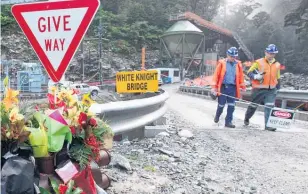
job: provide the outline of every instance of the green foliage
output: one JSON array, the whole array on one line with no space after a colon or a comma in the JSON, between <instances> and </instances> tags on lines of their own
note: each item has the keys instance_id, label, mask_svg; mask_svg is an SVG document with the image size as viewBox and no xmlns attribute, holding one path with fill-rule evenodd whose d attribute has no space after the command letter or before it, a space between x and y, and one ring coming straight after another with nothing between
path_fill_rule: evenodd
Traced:
<instances>
[{"instance_id":1,"label":"green foliage","mask_svg":"<svg viewBox=\"0 0 308 194\"><path fill-rule=\"evenodd\" d=\"M74 158L79 164L81 169L85 169L86 165L87 165L89 160L88 159L89 155L93 154L92 153L91 148L85 146L84 144L80 143L75 143L71 148L69 151L70 154L72 158Z\"/></svg>"},{"instance_id":2,"label":"green foliage","mask_svg":"<svg viewBox=\"0 0 308 194\"><path fill-rule=\"evenodd\" d=\"M154 166L148 165L149 166L145 166L144 169L146 171L148 171L155 172L156 170Z\"/></svg>"},{"instance_id":3,"label":"green foliage","mask_svg":"<svg viewBox=\"0 0 308 194\"><path fill-rule=\"evenodd\" d=\"M49 194L51 193L47 190L41 187L39 189L41 194Z\"/></svg>"},{"instance_id":4,"label":"green foliage","mask_svg":"<svg viewBox=\"0 0 308 194\"><path fill-rule=\"evenodd\" d=\"M72 180L70 180L66 186L67 186L67 191L66 189L65 194L80 194L84 191L78 187L76 188L74 188L74 183L76 183ZM56 180L50 177L49 178L53 191L52 193L58 194L60 193L59 190L60 185L56 182ZM49 191L41 187L39 188L41 193L44 194L52 194Z\"/></svg>"},{"instance_id":5,"label":"green foliage","mask_svg":"<svg viewBox=\"0 0 308 194\"><path fill-rule=\"evenodd\" d=\"M0 16L1 22L1 28L4 28L5 29L9 27L16 26L17 24L14 18L11 13L11 5L1 5L1 12Z\"/></svg>"},{"instance_id":6,"label":"green foliage","mask_svg":"<svg viewBox=\"0 0 308 194\"><path fill-rule=\"evenodd\" d=\"M56 180L50 177L49 178L50 182L53 189L56 194L59 194L58 187L59 189L59 184L55 181Z\"/></svg>"},{"instance_id":7,"label":"green foliage","mask_svg":"<svg viewBox=\"0 0 308 194\"><path fill-rule=\"evenodd\" d=\"M107 132L105 131L108 129L104 128L97 128L93 130L93 133L94 135L99 141L104 142L103 134Z\"/></svg>"},{"instance_id":8,"label":"green foliage","mask_svg":"<svg viewBox=\"0 0 308 194\"><path fill-rule=\"evenodd\" d=\"M186 0L188 1L184 1L184 6L186 3L186 10L188 7L190 11L196 14L201 16L205 19L210 21L217 15L218 11L218 9L223 2L225 1L221 0Z\"/></svg>"},{"instance_id":9,"label":"green foliage","mask_svg":"<svg viewBox=\"0 0 308 194\"><path fill-rule=\"evenodd\" d=\"M8 115L7 111L6 111L3 103L1 103L0 107L1 105L1 109L0 116L1 114L0 120L1 118L0 122L1 120L1 126L5 126L9 124L10 121Z\"/></svg>"},{"instance_id":10,"label":"green foliage","mask_svg":"<svg viewBox=\"0 0 308 194\"><path fill-rule=\"evenodd\" d=\"M133 11L134 8L128 7L128 15L116 15L111 12L102 10L99 11L91 25L89 30L88 35L95 36L99 36L99 31L98 27L100 18L101 18L103 28L102 33L104 38L108 39L109 44L107 46L114 52L128 55L133 53L142 48L143 45L147 45L149 49L154 49L158 48L159 41L159 37L163 34L164 30L157 26L150 24L147 17L140 17L145 14L141 11L144 9L143 4L136 3L130 6L139 6L140 9L142 14L138 16L138 10Z\"/></svg>"}]
</instances>

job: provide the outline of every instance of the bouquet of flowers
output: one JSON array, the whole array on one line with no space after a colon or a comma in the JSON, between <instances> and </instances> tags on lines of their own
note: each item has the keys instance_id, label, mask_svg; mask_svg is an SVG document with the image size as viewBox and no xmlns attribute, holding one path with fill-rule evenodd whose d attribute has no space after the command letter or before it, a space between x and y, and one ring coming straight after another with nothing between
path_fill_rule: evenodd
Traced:
<instances>
[{"instance_id":1,"label":"bouquet of flowers","mask_svg":"<svg viewBox=\"0 0 308 194\"><path fill-rule=\"evenodd\" d=\"M24 142L26 140L30 133L26 131L25 130L25 119L23 115L19 113L18 101L19 103L18 98L19 92L11 89L7 87L8 78L5 78L4 83L4 97L0 104L1 114L1 140L7 142L16 142L16 141L20 143Z\"/></svg>"},{"instance_id":2,"label":"bouquet of flowers","mask_svg":"<svg viewBox=\"0 0 308 194\"><path fill-rule=\"evenodd\" d=\"M53 191L57 194L86 194L83 190L78 187L74 187L74 181L72 180L69 181L68 184L58 184L53 178L49 178ZM45 189L41 187L40 188L40 192L43 194L51 194L50 192Z\"/></svg>"},{"instance_id":3,"label":"bouquet of flowers","mask_svg":"<svg viewBox=\"0 0 308 194\"><path fill-rule=\"evenodd\" d=\"M83 95L81 100L78 100L77 91L68 89L63 87L55 87L51 88L51 93L46 94L49 102L47 106L38 105L31 111L29 116L20 112L20 105L18 99L19 92L6 87L9 84L5 84L5 90L4 97L0 104L1 114L1 131L2 153L7 153L8 151L12 153L12 146L5 148L5 152L3 152L3 142L14 142L14 144L25 143L32 150L36 165L40 173L51 175L55 172L61 177L61 181L68 184L61 184L56 187L53 186L55 193L66 194L75 194L84 193L83 190L87 193L95 193L94 181L87 181L93 179L91 172L90 164L93 160L97 162L101 161L101 148L104 148L106 136L113 137L113 133L110 127L102 120L96 117L90 110L91 105L95 103L91 98L90 94ZM73 165L77 168L73 173L65 168L67 165L62 164L69 164ZM73 188L73 179L80 188ZM68 176L61 176L63 173L67 175L66 171L72 174ZM64 152L64 158L57 157ZM8 82L6 78L4 83Z\"/></svg>"},{"instance_id":4,"label":"bouquet of flowers","mask_svg":"<svg viewBox=\"0 0 308 194\"><path fill-rule=\"evenodd\" d=\"M95 103L91 98L90 94L83 95L81 102L78 99L76 90L70 90L63 87L54 87L51 89L52 93L48 94L49 106L51 110L46 111L56 110L56 108L60 112L68 126L72 135L72 141L70 145L69 153L71 158L77 161L81 168L84 169L92 160L97 161L100 159L100 149L104 144L104 135L109 134L107 135L113 136L112 130L105 122L98 118L89 110L92 104Z\"/></svg>"}]
</instances>

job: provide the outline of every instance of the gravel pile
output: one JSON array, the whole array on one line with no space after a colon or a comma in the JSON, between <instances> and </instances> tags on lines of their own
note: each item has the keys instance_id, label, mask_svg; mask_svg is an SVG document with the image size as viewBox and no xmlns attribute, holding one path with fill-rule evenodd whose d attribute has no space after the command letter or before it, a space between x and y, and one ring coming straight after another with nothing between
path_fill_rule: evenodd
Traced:
<instances>
[{"instance_id":1,"label":"gravel pile","mask_svg":"<svg viewBox=\"0 0 308 194\"><path fill-rule=\"evenodd\" d=\"M286 89L295 90L308 90L308 76L303 74L297 75L296 75L292 73L283 73L285 74L281 75L281 84L282 88Z\"/></svg>"},{"instance_id":2,"label":"gravel pile","mask_svg":"<svg viewBox=\"0 0 308 194\"><path fill-rule=\"evenodd\" d=\"M257 193L257 188L253 183L253 177L249 170L243 174L242 170L246 162L235 156L231 148L222 144L210 136L206 138L201 134L193 134L193 130L194 126L180 118L170 111L167 116L169 126L166 132L162 132L154 138L130 141L126 140L114 144L112 155L113 158L111 164L104 171L113 178L112 186L107 190L108 194L152 194L156 193L175 194L197 194L205 193L209 194L214 193ZM250 180L251 185L244 182L243 180ZM235 163L244 165L234 165Z\"/></svg>"}]
</instances>

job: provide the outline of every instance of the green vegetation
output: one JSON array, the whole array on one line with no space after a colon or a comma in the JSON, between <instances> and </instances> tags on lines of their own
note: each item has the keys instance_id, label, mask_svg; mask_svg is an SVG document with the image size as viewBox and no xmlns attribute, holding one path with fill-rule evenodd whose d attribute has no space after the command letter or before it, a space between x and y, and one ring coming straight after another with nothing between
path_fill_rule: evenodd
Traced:
<instances>
[{"instance_id":1,"label":"green vegetation","mask_svg":"<svg viewBox=\"0 0 308 194\"><path fill-rule=\"evenodd\" d=\"M16 27L17 25L17 24L14 18L11 13L11 5L1 5L1 12L0 16L1 22L1 29L4 29L5 30L9 28Z\"/></svg>"},{"instance_id":2,"label":"green vegetation","mask_svg":"<svg viewBox=\"0 0 308 194\"><path fill-rule=\"evenodd\" d=\"M170 14L177 13L184 11L188 8L200 15L202 15L208 19L212 19L215 15L220 1L214 0L203 1L201 0L171 0L167 1L163 0L101 0L101 7L94 19L87 33L87 37L99 37L99 21L101 18L103 29L102 35L104 39L109 39L103 43L104 49L109 49L114 52L129 55L140 51L143 46L145 46L149 49L158 49L159 45L159 38L170 25L168 21ZM7 30L11 32L13 28L21 31L11 13L11 6L9 5L2 6L1 19L1 26L3 30ZM205 6L209 4L212 6ZM203 7L202 10L198 8Z\"/></svg>"},{"instance_id":3,"label":"green vegetation","mask_svg":"<svg viewBox=\"0 0 308 194\"><path fill-rule=\"evenodd\" d=\"M146 171L156 172L156 170L154 166L148 165L149 166L145 166L144 169Z\"/></svg>"},{"instance_id":4,"label":"green vegetation","mask_svg":"<svg viewBox=\"0 0 308 194\"><path fill-rule=\"evenodd\" d=\"M227 7L229 11L225 17L224 10L225 0L123 0L101 0L101 7L94 19L87 33L87 37L99 37L99 22L101 18L103 28L102 33L104 40L103 49L110 50L115 53L133 56L134 53L140 53L141 47L146 46L148 50L159 49L159 38L163 33L171 24L168 20L170 15L189 11L193 12L210 21L215 19L215 23L238 33L249 49L253 53L255 58L263 57L265 46L270 43L275 43L279 48L278 60L287 66L288 71L296 73L304 73L308 72L307 64L308 56L308 40L307 31L308 27L307 16L308 4L306 0L296 0L298 7L294 10L291 9L292 1L286 1L282 4L279 0L273 0L278 4L269 11L264 11L255 12L262 6L259 0L243 0L239 3ZM11 5L3 5L1 8L1 21L2 33L9 32L10 34L21 32L11 13ZM93 47L97 48L97 41L93 41Z\"/></svg>"}]
</instances>

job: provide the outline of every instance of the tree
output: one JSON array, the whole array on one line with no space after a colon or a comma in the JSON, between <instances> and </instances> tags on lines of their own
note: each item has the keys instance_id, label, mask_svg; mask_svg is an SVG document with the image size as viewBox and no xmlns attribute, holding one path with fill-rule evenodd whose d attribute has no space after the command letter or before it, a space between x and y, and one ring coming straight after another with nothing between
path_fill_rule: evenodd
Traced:
<instances>
[{"instance_id":1,"label":"tree","mask_svg":"<svg viewBox=\"0 0 308 194\"><path fill-rule=\"evenodd\" d=\"M190 11L200 16L209 21L211 21L217 14L218 10L220 6L223 1L221 0L188 0L187 2L188 6L190 9Z\"/></svg>"},{"instance_id":2,"label":"tree","mask_svg":"<svg viewBox=\"0 0 308 194\"><path fill-rule=\"evenodd\" d=\"M270 15L267 12L263 11L258 13L254 16L253 16L252 20L255 27L258 28L263 24L270 19Z\"/></svg>"},{"instance_id":3,"label":"tree","mask_svg":"<svg viewBox=\"0 0 308 194\"><path fill-rule=\"evenodd\" d=\"M251 22L251 21L249 18L249 17L253 12L256 9L262 6L260 3L256 3L255 0L245 0L240 3L233 6L232 6L230 10L231 14L228 18L226 22L227 22L227 26L234 31L243 31L241 28Z\"/></svg>"},{"instance_id":4,"label":"tree","mask_svg":"<svg viewBox=\"0 0 308 194\"><path fill-rule=\"evenodd\" d=\"M119 14L121 6L128 0L101 0L101 4L104 10L109 11L110 11L115 14Z\"/></svg>"},{"instance_id":5,"label":"tree","mask_svg":"<svg viewBox=\"0 0 308 194\"><path fill-rule=\"evenodd\" d=\"M308 1L306 0L302 0L302 1L297 9L293 12L292 12L285 16L285 27L288 26L295 26L297 27L296 32L296 34L300 34L304 36L304 38L307 34L308 30L308 16L307 18L308 12Z\"/></svg>"},{"instance_id":6,"label":"tree","mask_svg":"<svg viewBox=\"0 0 308 194\"><path fill-rule=\"evenodd\" d=\"M308 62L308 46L307 48L308 42L308 16L307 18L308 12L308 1L306 0L302 0L302 1L298 7L298 8L293 11L285 16L285 21L284 25L285 27L289 26L293 26L297 27L295 32L298 36L299 41L298 43L294 45L294 50L293 54L288 57L288 62L289 60L292 64L292 70L296 72L308 73L307 60Z\"/></svg>"}]
</instances>

